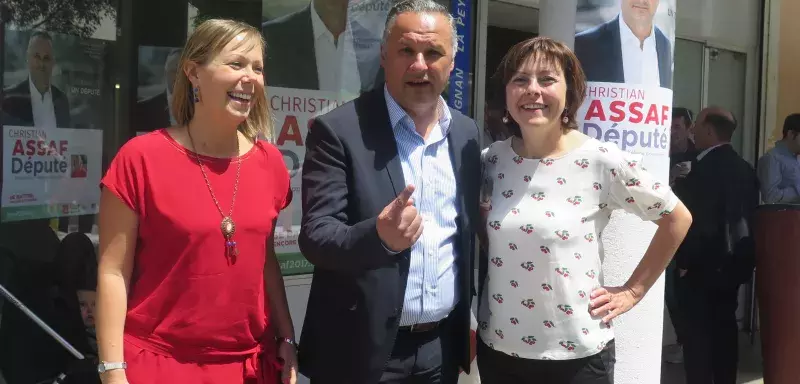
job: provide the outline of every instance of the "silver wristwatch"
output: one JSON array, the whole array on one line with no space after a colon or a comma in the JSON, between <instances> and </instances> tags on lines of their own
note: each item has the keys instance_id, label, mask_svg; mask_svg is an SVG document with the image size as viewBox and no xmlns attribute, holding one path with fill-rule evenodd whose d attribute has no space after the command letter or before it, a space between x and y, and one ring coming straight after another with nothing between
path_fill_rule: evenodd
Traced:
<instances>
[{"instance_id":1,"label":"silver wristwatch","mask_svg":"<svg viewBox=\"0 0 800 384\"><path fill-rule=\"evenodd\" d=\"M98 372L99 373L103 373L107 371L122 369L124 369L123 370L127 368L127 364L124 362L105 362L101 361L97 368Z\"/></svg>"},{"instance_id":2,"label":"silver wristwatch","mask_svg":"<svg viewBox=\"0 0 800 384\"><path fill-rule=\"evenodd\" d=\"M296 349L298 349L298 345L294 339L286 337L276 337L276 341L277 341L280 343L287 343L291 345Z\"/></svg>"}]
</instances>

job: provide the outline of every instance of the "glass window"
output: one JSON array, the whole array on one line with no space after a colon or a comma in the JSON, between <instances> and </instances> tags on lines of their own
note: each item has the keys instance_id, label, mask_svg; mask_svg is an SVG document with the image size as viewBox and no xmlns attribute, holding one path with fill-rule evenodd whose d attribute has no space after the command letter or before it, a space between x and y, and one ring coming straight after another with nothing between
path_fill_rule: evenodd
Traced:
<instances>
[{"instance_id":1,"label":"glass window","mask_svg":"<svg viewBox=\"0 0 800 384\"><path fill-rule=\"evenodd\" d=\"M312 268L296 247L300 218L300 175L308 120L383 84L380 51L384 22L393 0L169 0L70 0L57 9L23 6L33 0L14 0L0 4L0 124L2 128L0 182L0 283L87 357L85 371L92 377L96 361L91 312L96 283L98 183L118 148L133 136L174 124L168 108L179 52L193 28L205 19L216 17L240 19L261 29L267 42L266 61L267 90L275 124L273 141L281 148L293 178L294 202L280 218L276 246L285 276L309 273ZM53 381L71 359L68 352L13 305L0 301L0 383ZM457 20L459 50L451 80L443 96L453 108L471 116L476 1L436 0L447 6Z\"/></svg>"},{"instance_id":2,"label":"glass window","mask_svg":"<svg viewBox=\"0 0 800 384\"><path fill-rule=\"evenodd\" d=\"M0 73L0 116L2 128L2 166L0 188L0 283L86 357L90 365L96 356L92 311L96 286L96 266L97 227L95 223L99 200L99 181L113 147L110 133L114 131L115 89L112 70L116 44L116 3L108 0L67 1L58 9L28 6L22 1L16 6L0 10ZM6 383L53 381L74 358L14 305L4 301L0 315L0 371Z\"/></svg>"}]
</instances>

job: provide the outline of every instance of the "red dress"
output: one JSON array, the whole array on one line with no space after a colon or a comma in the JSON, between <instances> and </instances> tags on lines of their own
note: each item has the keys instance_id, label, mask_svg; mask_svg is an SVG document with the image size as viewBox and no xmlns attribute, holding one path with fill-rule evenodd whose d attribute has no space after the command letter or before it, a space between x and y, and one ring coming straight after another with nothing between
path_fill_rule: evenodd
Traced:
<instances>
[{"instance_id":1,"label":"red dress","mask_svg":"<svg viewBox=\"0 0 800 384\"><path fill-rule=\"evenodd\" d=\"M220 227L222 218L212 199L194 155L178 143L163 129L131 139L119 151L101 183L118 197L137 214L139 221L138 236L130 288L124 334L124 356L128 365L127 378L131 384L186 383L247 383L270 384L277 381L278 370L274 338L269 326L268 298L265 293L263 272L266 254L266 242L273 229L273 221L291 199L289 176L280 151L264 141L258 141L252 149L242 156L238 190L232 217L237 227L233 239L239 252L234 261L227 257L225 243ZM237 160L201 156L210 183L224 213L229 213L237 170Z\"/></svg>"}]
</instances>

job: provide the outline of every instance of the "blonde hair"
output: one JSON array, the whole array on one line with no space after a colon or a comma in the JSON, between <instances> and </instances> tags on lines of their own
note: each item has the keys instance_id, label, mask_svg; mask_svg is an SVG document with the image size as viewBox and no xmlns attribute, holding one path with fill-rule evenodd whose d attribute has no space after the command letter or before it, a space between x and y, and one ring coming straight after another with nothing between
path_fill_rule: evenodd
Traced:
<instances>
[{"instance_id":1,"label":"blonde hair","mask_svg":"<svg viewBox=\"0 0 800 384\"><path fill-rule=\"evenodd\" d=\"M258 47L265 50L265 42L259 30L247 24L238 21L223 19L209 19L200 24L189 37L182 51L176 75L172 99L172 113L178 125L187 125L194 116L195 110L193 99L192 85L185 72L187 65L192 62L202 65L208 64L235 38L240 35L244 37L237 47L249 43L253 48ZM255 141L259 134L270 140L272 139L272 122L267 102L265 85L264 92L255 92L253 96L254 100L246 120L238 126L238 130L251 140Z\"/></svg>"}]
</instances>

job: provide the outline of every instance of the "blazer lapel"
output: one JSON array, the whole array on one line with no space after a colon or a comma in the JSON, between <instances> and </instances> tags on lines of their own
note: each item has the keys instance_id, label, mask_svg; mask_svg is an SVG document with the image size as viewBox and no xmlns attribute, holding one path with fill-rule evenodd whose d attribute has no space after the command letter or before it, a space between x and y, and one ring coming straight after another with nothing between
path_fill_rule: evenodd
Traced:
<instances>
[{"instance_id":1,"label":"blazer lapel","mask_svg":"<svg viewBox=\"0 0 800 384\"><path fill-rule=\"evenodd\" d=\"M451 107L450 111L452 117L448 134L448 142L452 166L456 182L456 204L461 215L459 215L462 227L471 223L470 210L466 203L468 199L465 194L472 193L461 186L468 185L470 175L464 175L468 171L463 162L463 158L464 152L467 147L468 136L465 134L465 130L459 129L459 124L457 115Z\"/></svg>"},{"instance_id":2,"label":"blazer lapel","mask_svg":"<svg viewBox=\"0 0 800 384\"><path fill-rule=\"evenodd\" d=\"M666 37L661 34L660 30L656 28L655 31L657 57L659 65L659 71L662 88L671 88L672 79L671 56L669 42Z\"/></svg>"},{"instance_id":3,"label":"blazer lapel","mask_svg":"<svg viewBox=\"0 0 800 384\"><path fill-rule=\"evenodd\" d=\"M393 128L391 124L384 94L383 88L379 87L369 92L373 92L372 102L367 112L375 119L367 125L376 128L374 132L377 137L378 144L375 156L377 164L386 164L385 168L391 183L395 197L404 190L406 186L403 172Z\"/></svg>"},{"instance_id":4,"label":"blazer lapel","mask_svg":"<svg viewBox=\"0 0 800 384\"><path fill-rule=\"evenodd\" d=\"M614 79L619 79L620 82L624 82L624 69L622 49L619 30L621 21L618 16L614 22L608 24L609 32L611 36L610 40L611 46L608 57L610 62L612 62L610 66L612 69Z\"/></svg>"},{"instance_id":5,"label":"blazer lapel","mask_svg":"<svg viewBox=\"0 0 800 384\"><path fill-rule=\"evenodd\" d=\"M293 68L292 72L298 76L297 82L303 84L310 89L315 89L319 88L318 70L316 63L315 40L310 6L303 11L302 25L296 29L296 41L303 42L289 48L289 51L294 51L297 55L295 60L287 61L292 63ZM285 60L285 58L279 58L279 60Z\"/></svg>"},{"instance_id":6,"label":"blazer lapel","mask_svg":"<svg viewBox=\"0 0 800 384\"><path fill-rule=\"evenodd\" d=\"M457 128L455 110L450 110L452 118L450 124L450 128L448 132L448 141L451 159L456 181L456 186L462 185L463 177L462 173L460 171L462 168L462 159L463 155L462 152L466 145L466 139L462 131ZM463 201L461 194L459 193L459 199ZM457 190L461 190L458 187Z\"/></svg>"}]
</instances>

